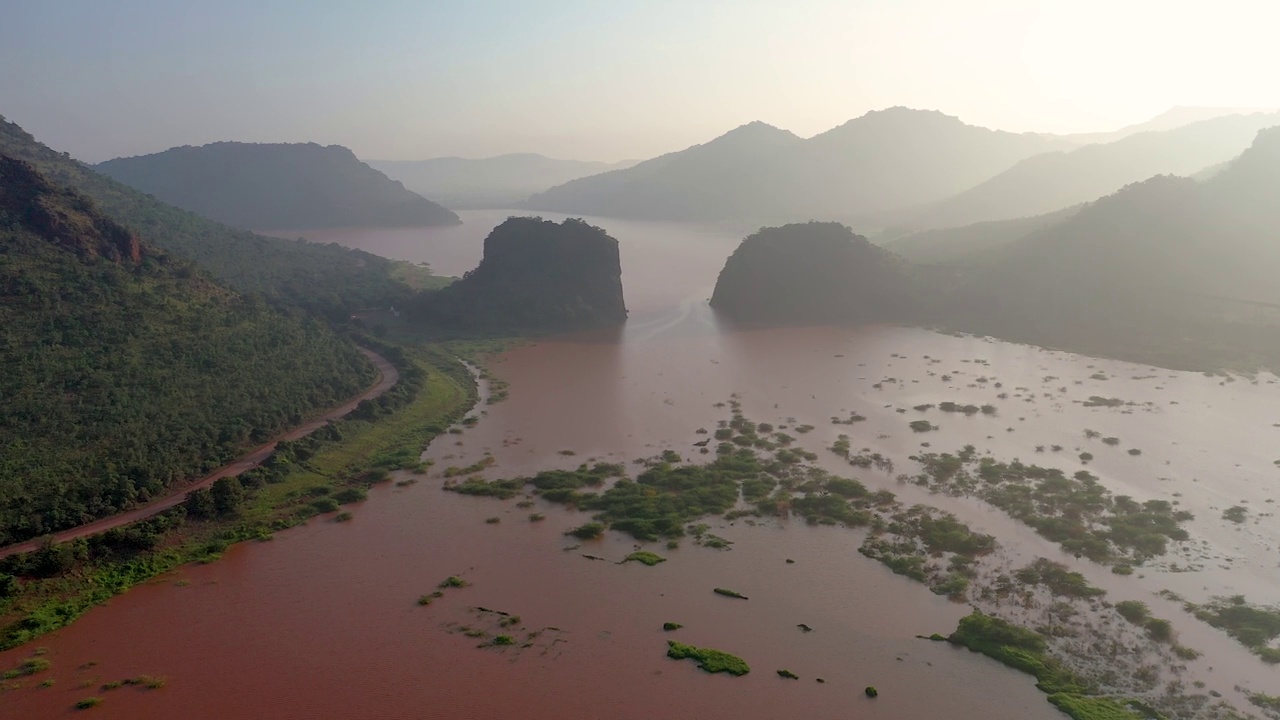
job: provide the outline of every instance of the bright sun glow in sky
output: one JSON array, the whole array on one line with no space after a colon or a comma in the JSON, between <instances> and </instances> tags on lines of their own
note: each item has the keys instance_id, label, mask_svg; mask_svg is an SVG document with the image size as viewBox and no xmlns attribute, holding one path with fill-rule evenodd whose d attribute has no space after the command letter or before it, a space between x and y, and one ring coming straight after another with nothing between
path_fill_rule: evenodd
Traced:
<instances>
[{"instance_id":1,"label":"bright sun glow in sky","mask_svg":"<svg viewBox=\"0 0 1280 720\"><path fill-rule=\"evenodd\" d=\"M74 0L19 2L5 8L0 29L0 112L56 148L90 162L216 140L305 141L347 145L363 158L414 159L445 155L476 157L523 150L570 158L609 160L646 157L702 142L744 123L759 119L808 137L873 109L901 105L942 111L977 125L1017 131L1076 132L1108 130L1150 118L1174 106L1280 107L1279 1L1261 0L528 0L333 2L326 0Z\"/></svg>"}]
</instances>

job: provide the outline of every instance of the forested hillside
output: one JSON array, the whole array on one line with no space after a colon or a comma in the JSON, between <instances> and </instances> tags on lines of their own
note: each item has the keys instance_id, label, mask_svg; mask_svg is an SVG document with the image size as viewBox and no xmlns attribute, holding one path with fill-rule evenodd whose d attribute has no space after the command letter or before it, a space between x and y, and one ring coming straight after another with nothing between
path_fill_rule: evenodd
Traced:
<instances>
[{"instance_id":1,"label":"forested hillside","mask_svg":"<svg viewBox=\"0 0 1280 720\"><path fill-rule=\"evenodd\" d=\"M291 315L217 284L189 264L150 246L147 238L105 216L89 198L44 179L30 163L0 155L0 424L0 544L33 537L106 515L155 496L173 483L216 467L241 449L357 393L373 380L374 370L357 349L318 320L296 311ZM115 192L116 205L146 220L145 211L163 207L141 196L122 192L64 158L44 157L44 163L103 192ZM192 223L194 231L177 242L194 242L204 234L251 243L255 236L233 234L214 224ZM156 229L168 219L191 217L175 211L139 225Z\"/></svg>"},{"instance_id":2,"label":"forested hillside","mask_svg":"<svg viewBox=\"0 0 1280 720\"><path fill-rule=\"evenodd\" d=\"M333 227L406 227L459 224L456 214L417 194L359 160L349 149L335 145L325 147L314 143L271 144L220 142L197 147L184 146L149 155L109 160L96 166L96 170L171 204L242 229L303 229Z\"/></svg>"},{"instance_id":3,"label":"forested hillside","mask_svg":"<svg viewBox=\"0 0 1280 720\"><path fill-rule=\"evenodd\" d=\"M76 190L95 200L104 215L141 233L153 245L192 262L235 289L304 307L337 320L345 320L352 309L401 303L414 293L414 277L422 271L412 265L332 244L324 245L266 237L232 228L162 202L99 173L66 155L43 145L17 125L0 118L0 153L28 161L53 182Z\"/></svg>"}]
</instances>

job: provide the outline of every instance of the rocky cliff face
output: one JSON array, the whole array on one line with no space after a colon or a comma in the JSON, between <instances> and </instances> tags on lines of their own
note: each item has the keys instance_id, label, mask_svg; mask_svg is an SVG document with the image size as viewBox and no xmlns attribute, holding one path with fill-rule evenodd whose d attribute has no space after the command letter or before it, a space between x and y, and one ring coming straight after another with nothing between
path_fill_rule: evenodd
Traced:
<instances>
[{"instance_id":1,"label":"rocky cliff face","mask_svg":"<svg viewBox=\"0 0 1280 720\"><path fill-rule=\"evenodd\" d=\"M484 257L479 265L451 286L421 295L413 309L415 315L430 324L454 332L531 332L570 330L610 326L624 323L627 313L623 297L618 243L602 229L571 218L559 224L539 218L511 217L493 230L484 242Z\"/></svg>"},{"instance_id":2,"label":"rocky cliff face","mask_svg":"<svg viewBox=\"0 0 1280 720\"><path fill-rule=\"evenodd\" d=\"M892 254L875 246L842 224L810 222L762 229L746 239L729 258L718 279L710 305L723 316L748 323L809 322L873 322L905 320L913 315L916 305L911 288L911 279L904 262Z\"/></svg>"},{"instance_id":3,"label":"rocky cliff face","mask_svg":"<svg viewBox=\"0 0 1280 720\"><path fill-rule=\"evenodd\" d=\"M0 223L5 220L74 252L81 257L98 256L116 262L137 264L142 260L144 252L137 235L102 215L85 197L54 185L45 178L29 163L0 154Z\"/></svg>"}]
</instances>

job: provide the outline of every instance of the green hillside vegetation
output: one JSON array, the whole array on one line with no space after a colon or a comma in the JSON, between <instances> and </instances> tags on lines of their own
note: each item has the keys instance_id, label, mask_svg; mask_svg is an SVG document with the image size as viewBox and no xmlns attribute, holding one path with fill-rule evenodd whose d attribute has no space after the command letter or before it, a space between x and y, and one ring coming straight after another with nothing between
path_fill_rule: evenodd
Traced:
<instances>
[{"instance_id":1,"label":"green hillside vegetation","mask_svg":"<svg viewBox=\"0 0 1280 720\"><path fill-rule=\"evenodd\" d=\"M172 206L99 173L67 155L46 147L17 125L0 118L0 153L27 161L57 185L72 188L94 200L105 216L137 231L155 247L189 261L236 290L307 308L332 320L346 321L352 310L403 303L423 284L425 268L332 244L320 244L266 237L235 229Z\"/></svg>"},{"instance_id":2,"label":"green hillside vegetation","mask_svg":"<svg viewBox=\"0 0 1280 720\"><path fill-rule=\"evenodd\" d=\"M374 369L355 347L313 317L285 314L252 297L243 297L205 277L191 266L147 245L135 233L103 215L89 198L51 183L25 162L0 155L0 368L0 396L5 399L0 418L0 545L30 538L99 518L155 497L174 483L204 473L232 457L236 452L358 392L374 380Z\"/></svg>"},{"instance_id":3,"label":"green hillside vegetation","mask_svg":"<svg viewBox=\"0 0 1280 720\"><path fill-rule=\"evenodd\" d=\"M96 165L96 170L173 205L241 229L257 229L384 226L411 226L459 224L456 214L414 193L357 159L349 149L336 145L324 147L314 143L282 144L219 142L198 147L184 146L149 155L115 159Z\"/></svg>"},{"instance_id":4,"label":"green hillside vegetation","mask_svg":"<svg viewBox=\"0 0 1280 720\"><path fill-rule=\"evenodd\" d=\"M448 334L517 334L614 326L622 324L627 317L622 288L618 242L603 230L578 219L567 219L559 224L536 217L511 217L495 228L485 239L482 262L458 281L442 289L421 294L410 307L410 316L427 326Z\"/></svg>"}]
</instances>

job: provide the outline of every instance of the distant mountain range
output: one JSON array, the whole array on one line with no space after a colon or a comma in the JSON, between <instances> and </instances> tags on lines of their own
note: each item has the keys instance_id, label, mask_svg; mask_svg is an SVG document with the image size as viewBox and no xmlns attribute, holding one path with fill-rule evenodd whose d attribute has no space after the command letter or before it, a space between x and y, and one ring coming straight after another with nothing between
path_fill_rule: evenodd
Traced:
<instances>
[{"instance_id":1,"label":"distant mountain range","mask_svg":"<svg viewBox=\"0 0 1280 720\"><path fill-rule=\"evenodd\" d=\"M407 188L455 209L470 208L506 208L517 207L532 195L575 179L632 166L636 161L612 163L556 159L532 153L517 153L479 159L445 157L415 161L366 161L370 166L403 183Z\"/></svg>"},{"instance_id":2,"label":"distant mountain range","mask_svg":"<svg viewBox=\"0 0 1280 720\"><path fill-rule=\"evenodd\" d=\"M1231 160L1247 148L1259 130L1280 124L1280 112L1222 116L1169 130L1140 132L1112 142L1037 155L1021 161L997 175L950 198L928 205L876 216L871 222L878 225L930 228L961 226L978 222L1031 216L1056 211L1112 193L1129 184L1161 174L1191 176L1211 166Z\"/></svg>"},{"instance_id":3,"label":"distant mountain range","mask_svg":"<svg viewBox=\"0 0 1280 720\"><path fill-rule=\"evenodd\" d=\"M1107 297L1147 295L1157 290L1183 297L1215 296L1251 302L1280 303L1280 285L1275 278L1280 265L1280 126L1260 131L1250 148L1212 177L1203 181L1165 175L1132 184L1014 242L990 251L982 264L1004 283L1025 286L1026 291L1050 297L1058 289L1098 301L1094 290L1103 287Z\"/></svg>"},{"instance_id":4,"label":"distant mountain range","mask_svg":"<svg viewBox=\"0 0 1280 720\"><path fill-rule=\"evenodd\" d=\"M351 151L338 145L324 147L316 144L265 144L220 142L198 147L184 146L149 155L110 160L96 166L96 170L165 202L242 229L304 229L328 227L357 227L449 225L461 222L453 212L414 193L357 159Z\"/></svg>"},{"instance_id":5,"label":"distant mountain range","mask_svg":"<svg viewBox=\"0 0 1280 720\"><path fill-rule=\"evenodd\" d=\"M1092 144L1113 142L1141 132L1160 131L1170 130L1187 125L1230 115L1239 115L1278 112L1280 108L1241 108L1176 106L1149 120L1124 127L1114 131L1070 134L1063 137L1079 144Z\"/></svg>"},{"instance_id":6,"label":"distant mountain range","mask_svg":"<svg viewBox=\"0 0 1280 720\"><path fill-rule=\"evenodd\" d=\"M925 203L958 193L1035 154L1073 147L1069 140L1046 135L1009 133L972 126L939 112L894 108L869 113L807 140L760 122L747 124L707 143L639 163L633 167L574 180L531 197L527 208L627 218L685 221L741 222L802 220L852 216Z\"/></svg>"},{"instance_id":7,"label":"distant mountain range","mask_svg":"<svg viewBox=\"0 0 1280 720\"><path fill-rule=\"evenodd\" d=\"M768 228L747 239L725 265L712 302L717 309L739 320L768 322L889 321L938 326L1041 345L1180 368L1280 368L1280 285L1274 278L1280 263L1280 126L1261 130L1245 151L1205 181L1160 174L1078 207L1038 217L981 224L949 232L965 251L945 243L935 250L955 251L946 264L894 264L889 249L904 247L918 260L929 233L901 239L871 254L866 241L838 225L815 223ZM906 293L878 291L886 280Z\"/></svg>"}]
</instances>

